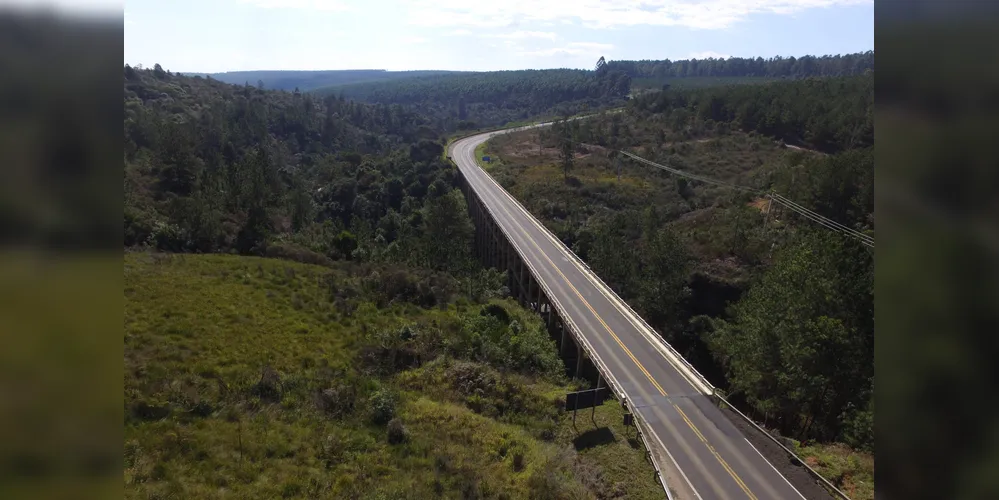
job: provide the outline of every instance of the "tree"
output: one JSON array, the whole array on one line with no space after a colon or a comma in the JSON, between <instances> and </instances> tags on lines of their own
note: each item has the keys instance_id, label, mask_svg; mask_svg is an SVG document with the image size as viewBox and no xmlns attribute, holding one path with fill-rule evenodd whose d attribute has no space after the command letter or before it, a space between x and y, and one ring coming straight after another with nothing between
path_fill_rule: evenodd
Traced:
<instances>
[{"instance_id":1,"label":"tree","mask_svg":"<svg viewBox=\"0 0 999 500\"><path fill-rule=\"evenodd\" d=\"M709 343L728 370L732 390L745 396L751 405L770 416L785 433L797 433L803 437L836 438L847 423L852 435L862 435L861 423L842 422L843 418L858 419L858 413L846 410L867 407L873 378L873 259L860 245L833 234L817 233L805 235L777 256L775 263L734 307L732 322L721 322L709 339Z\"/></svg>"},{"instance_id":2,"label":"tree","mask_svg":"<svg viewBox=\"0 0 999 500\"><path fill-rule=\"evenodd\" d=\"M561 120L555 124L558 131L558 140L559 156L565 179L568 180L568 175L574 164L575 146L574 142L572 121L567 120Z\"/></svg>"},{"instance_id":3,"label":"tree","mask_svg":"<svg viewBox=\"0 0 999 500\"><path fill-rule=\"evenodd\" d=\"M471 245L474 228L468 215L464 198L460 191L452 190L445 195L429 199L423 209L422 242L423 265L435 269L449 271L456 274L463 274L469 270L471 263Z\"/></svg>"},{"instance_id":4,"label":"tree","mask_svg":"<svg viewBox=\"0 0 999 500\"><path fill-rule=\"evenodd\" d=\"M260 254L266 241L272 231L270 220L267 211L260 202L250 208L246 222L242 227L237 236L236 247L241 254Z\"/></svg>"},{"instance_id":5,"label":"tree","mask_svg":"<svg viewBox=\"0 0 999 500\"><path fill-rule=\"evenodd\" d=\"M664 328L671 332L679 323L681 311L685 309L685 302L690 293L686 283L689 273L690 258L683 244L668 226L659 228L647 228L646 243L642 253L642 263L640 273L642 277L639 290L639 301L640 307L653 324Z\"/></svg>"}]
</instances>

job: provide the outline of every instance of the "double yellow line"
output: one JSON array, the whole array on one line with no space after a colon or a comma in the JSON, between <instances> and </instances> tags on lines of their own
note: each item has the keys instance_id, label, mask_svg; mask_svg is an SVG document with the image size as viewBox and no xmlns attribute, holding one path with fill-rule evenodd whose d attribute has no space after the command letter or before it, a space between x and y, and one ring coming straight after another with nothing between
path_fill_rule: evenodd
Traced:
<instances>
[{"instance_id":1,"label":"double yellow line","mask_svg":"<svg viewBox=\"0 0 999 500\"><path fill-rule=\"evenodd\" d=\"M751 500L758 500L738 475L710 443L679 406L674 403L668 394L630 350L563 273L533 238L519 223L514 223L522 234L530 241L542 256L561 277L621 348L660 393L680 415L687 424L722 466L730 475ZM499 203L500 207L513 221L514 217L503 203Z\"/></svg>"}]
</instances>

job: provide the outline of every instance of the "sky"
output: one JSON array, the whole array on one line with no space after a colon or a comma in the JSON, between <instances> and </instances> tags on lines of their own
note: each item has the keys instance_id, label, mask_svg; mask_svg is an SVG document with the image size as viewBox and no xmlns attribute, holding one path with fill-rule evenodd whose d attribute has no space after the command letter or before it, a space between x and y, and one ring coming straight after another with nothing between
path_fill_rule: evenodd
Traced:
<instances>
[{"instance_id":1,"label":"sky","mask_svg":"<svg viewBox=\"0 0 999 500\"><path fill-rule=\"evenodd\" d=\"M684 59L689 58L823 55L864 51L874 49L873 0L339 0L125 0L61 0L65 3L88 8L124 9L124 63L151 66L156 63L175 72L215 72L241 70L389 69L493 70L535 68L592 68L597 59Z\"/></svg>"}]
</instances>

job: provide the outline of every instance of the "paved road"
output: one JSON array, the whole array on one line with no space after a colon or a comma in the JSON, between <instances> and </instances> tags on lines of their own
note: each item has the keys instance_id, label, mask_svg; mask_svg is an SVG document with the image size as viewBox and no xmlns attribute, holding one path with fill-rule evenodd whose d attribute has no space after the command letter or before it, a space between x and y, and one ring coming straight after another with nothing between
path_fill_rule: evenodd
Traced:
<instances>
[{"instance_id":1,"label":"paved road","mask_svg":"<svg viewBox=\"0 0 999 500\"><path fill-rule=\"evenodd\" d=\"M535 271L535 278L550 291L548 295L565 313L598 358L598 365L607 368L605 375L626 399L629 406L652 432L652 444L665 450L655 450L667 479L679 498L722 499L804 499L741 434L703 392L709 390L678 359L653 337L654 333L559 242L533 218L476 163L475 147L500 131L464 138L452 144L449 153L473 189L491 212L518 252Z\"/></svg>"}]
</instances>

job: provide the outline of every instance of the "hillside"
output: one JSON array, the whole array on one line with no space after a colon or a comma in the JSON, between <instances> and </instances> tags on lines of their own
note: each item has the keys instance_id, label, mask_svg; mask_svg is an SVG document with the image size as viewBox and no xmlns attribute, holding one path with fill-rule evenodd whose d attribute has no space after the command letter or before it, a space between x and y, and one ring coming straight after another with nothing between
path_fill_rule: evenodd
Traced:
<instances>
[{"instance_id":1,"label":"hillside","mask_svg":"<svg viewBox=\"0 0 999 500\"><path fill-rule=\"evenodd\" d=\"M448 195L453 191L454 173L441 159L440 132L423 116L400 106L369 105L331 97L320 99L308 94L263 90L198 78L173 75L161 70L136 70L126 66L124 73L125 185L125 246L148 245L167 251L235 251L246 254L293 253L313 261L400 255L426 266L446 266L441 262L430 262L432 248L419 246L417 235L428 221L419 214L431 205L462 210Z\"/></svg>"},{"instance_id":2,"label":"hillside","mask_svg":"<svg viewBox=\"0 0 999 500\"><path fill-rule=\"evenodd\" d=\"M409 498L505 497L510 498L662 498L641 448L621 425L621 407L611 401L597 411L597 428L587 419L574 425L558 405L572 387L540 318L510 301L499 299L499 281L483 300L473 300L454 289L426 297L424 276L404 268L345 263L324 267L254 257L126 253L124 265L125 321L125 498L175 497L304 498L326 497Z\"/></svg>"},{"instance_id":3,"label":"hillside","mask_svg":"<svg viewBox=\"0 0 999 500\"><path fill-rule=\"evenodd\" d=\"M256 86L262 84L263 88L277 90L295 90L306 91L331 86L404 79L424 76L448 74L457 72L435 70L415 71L390 71L373 69L363 70L294 71L271 71L267 70L253 71L236 71L216 73L184 73L185 75L208 77L226 83L238 85L248 84Z\"/></svg>"},{"instance_id":4,"label":"hillside","mask_svg":"<svg viewBox=\"0 0 999 500\"><path fill-rule=\"evenodd\" d=\"M316 90L319 95L341 95L347 98L372 103L410 105L443 122L449 130L495 126L542 116L571 115L585 110L622 104L630 88L630 78L621 72L550 69L467 73L427 76L402 80L346 85Z\"/></svg>"}]
</instances>

